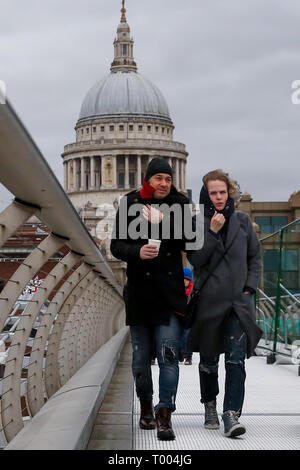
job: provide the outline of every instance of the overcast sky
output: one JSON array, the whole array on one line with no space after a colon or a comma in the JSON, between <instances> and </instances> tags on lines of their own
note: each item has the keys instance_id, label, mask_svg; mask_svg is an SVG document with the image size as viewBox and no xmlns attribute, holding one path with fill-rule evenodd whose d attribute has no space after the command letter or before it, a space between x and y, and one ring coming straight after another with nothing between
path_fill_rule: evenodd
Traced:
<instances>
[{"instance_id":1,"label":"overcast sky","mask_svg":"<svg viewBox=\"0 0 300 470\"><path fill-rule=\"evenodd\" d=\"M126 0L127 18L135 44L134 53L139 72L158 86L166 98L175 127L174 140L185 143L188 153L187 187L193 189L193 199L197 202L203 174L212 169L222 168L240 183L242 191L249 191L255 201L286 201L294 190L300 190L300 106L292 103L292 82L300 79L300 0ZM62 154L64 145L75 141L74 129L85 94L93 84L108 73L113 56L113 43L120 18L121 0L0 0L0 79L6 82L8 98L62 184L63 178ZM12 198L1 187L0 192L1 208Z\"/></svg>"}]
</instances>

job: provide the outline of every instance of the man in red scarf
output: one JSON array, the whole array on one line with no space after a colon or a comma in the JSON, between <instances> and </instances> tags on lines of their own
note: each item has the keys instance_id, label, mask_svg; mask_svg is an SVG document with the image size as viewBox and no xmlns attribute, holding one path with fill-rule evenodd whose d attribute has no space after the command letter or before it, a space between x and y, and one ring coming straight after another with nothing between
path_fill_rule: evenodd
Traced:
<instances>
[{"instance_id":1,"label":"man in red scarf","mask_svg":"<svg viewBox=\"0 0 300 470\"><path fill-rule=\"evenodd\" d=\"M171 422L171 414L176 408L175 404L179 375L178 359L183 329L182 325L186 308L186 297L183 279L182 250L185 250L185 236L177 237L178 219L170 209L176 205L177 209L182 210L181 228L183 228L184 205L190 203L184 194L179 193L172 183L173 174L172 169L166 160L158 157L153 159L148 166L142 190L133 190L121 199L116 219L114 234L111 243L111 253L117 258L127 262L127 280L123 293L126 310L126 324L130 326L133 351L132 369L137 393L141 407L141 415L139 424L142 429L154 429L156 425L158 439L171 440L175 438ZM155 407L155 418L154 420L152 400L153 390L151 368L151 362L153 355L153 343L160 370L159 385L159 402ZM121 224L124 214L127 222L125 235L120 236L122 229ZM141 209L139 218L130 215L139 204ZM133 235L129 228L134 224L142 229ZM147 241L155 237L160 247ZM168 224L169 234L165 236L164 223ZM158 232L156 237L149 235L153 228ZM170 210L165 213L161 206ZM147 233L143 233L146 224Z\"/></svg>"}]
</instances>

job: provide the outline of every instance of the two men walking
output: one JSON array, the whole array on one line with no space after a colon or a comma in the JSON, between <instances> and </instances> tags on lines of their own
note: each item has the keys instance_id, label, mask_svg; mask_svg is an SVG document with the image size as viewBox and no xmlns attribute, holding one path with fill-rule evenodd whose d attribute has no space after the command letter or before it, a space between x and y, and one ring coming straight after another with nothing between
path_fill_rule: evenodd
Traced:
<instances>
[{"instance_id":1,"label":"two men walking","mask_svg":"<svg viewBox=\"0 0 300 470\"><path fill-rule=\"evenodd\" d=\"M183 333L186 299L183 274L182 251L186 250L186 242L183 229L181 239L176 236L178 225L184 226L172 213L157 209L153 206L169 208L175 203L185 213L184 206L189 204L188 199L176 190L172 182L172 169L164 158L155 158L149 163L142 190L133 191L122 198L116 218L115 230L111 243L111 253L117 258L127 262L127 282L124 289L124 296L126 311L126 324L130 326L133 351L132 368L137 394L141 404L140 428L145 429L157 429L158 439L171 440L175 438L170 415L176 410L176 397L179 375L178 359ZM187 256L194 269L194 282L197 289L206 281L197 304L197 315L189 335L188 350L201 352L199 368L201 391L201 400L205 407L205 427L212 429L220 427L215 405L218 392L218 355L225 351L226 381L223 417L226 435L231 438L246 431L238 421L243 404L245 375L244 360L246 355L250 357L260 337L260 329L256 326L251 296L257 286L260 268L259 245L249 217L245 214L235 212L233 200L230 196L230 181L223 172L212 173L205 181L200 202L204 204L203 248L187 251ZM159 401L153 412L151 362L153 355L153 343L159 367ZM130 233L130 228L135 218L132 210L135 203L142 206L137 234ZM155 228L160 247L150 240L152 228ZM123 209L127 214L125 232L121 222ZM167 235L162 228L166 221L169 229Z\"/></svg>"}]
</instances>

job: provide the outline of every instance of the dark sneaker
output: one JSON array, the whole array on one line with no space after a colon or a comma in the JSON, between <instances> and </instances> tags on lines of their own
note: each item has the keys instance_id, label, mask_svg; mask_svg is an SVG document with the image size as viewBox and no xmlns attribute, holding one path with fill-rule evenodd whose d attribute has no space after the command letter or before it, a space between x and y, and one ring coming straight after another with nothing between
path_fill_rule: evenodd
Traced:
<instances>
[{"instance_id":1,"label":"dark sneaker","mask_svg":"<svg viewBox=\"0 0 300 470\"><path fill-rule=\"evenodd\" d=\"M224 425L224 433L226 437L235 437L243 434L247 431L246 430L245 426L238 422L239 414L239 412L230 410L222 414L222 418Z\"/></svg>"},{"instance_id":2,"label":"dark sneaker","mask_svg":"<svg viewBox=\"0 0 300 470\"><path fill-rule=\"evenodd\" d=\"M215 400L208 402L204 403L205 409L205 420L204 427L207 429L219 429L220 425L216 408L216 400Z\"/></svg>"},{"instance_id":3,"label":"dark sneaker","mask_svg":"<svg viewBox=\"0 0 300 470\"><path fill-rule=\"evenodd\" d=\"M184 364L187 365L192 365L192 359L190 358L186 358Z\"/></svg>"}]
</instances>

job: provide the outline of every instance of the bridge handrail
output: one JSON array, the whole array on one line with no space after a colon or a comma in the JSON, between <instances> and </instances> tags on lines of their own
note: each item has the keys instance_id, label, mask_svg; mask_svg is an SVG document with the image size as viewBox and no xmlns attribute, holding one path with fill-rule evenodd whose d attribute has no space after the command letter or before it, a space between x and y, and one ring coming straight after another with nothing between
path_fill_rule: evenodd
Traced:
<instances>
[{"instance_id":1,"label":"bridge handrail","mask_svg":"<svg viewBox=\"0 0 300 470\"><path fill-rule=\"evenodd\" d=\"M289 297L295 301L296 303L300 305L300 303L299 299L284 287L283 284L280 283L280 287L287 295Z\"/></svg>"},{"instance_id":2,"label":"bridge handrail","mask_svg":"<svg viewBox=\"0 0 300 470\"><path fill-rule=\"evenodd\" d=\"M23 428L24 420L31 420L45 405L84 365L97 352L124 326L124 308L121 285L103 256L56 177L7 99L6 104L0 104L0 181L14 196L14 200L0 215L0 247L34 214L51 232L44 233L38 246L31 250L25 259L11 259L18 267L6 282L0 294L0 337L1 341L0 362L0 439L5 444L15 438ZM32 297L24 299L23 290L39 271L46 276ZM20 315L15 324L8 332L2 331L11 315ZM0 258L8 258L4 250ZM47 262L50 270L44 271ZM54 253L59 253L58 257L52 258ZM7 348L3 353L3 345Z\"/></svg>"},{"instance_id":3,"label":"bridge handrail","mask_svg":"<svg viewBox=\"0 0 300 470\"><path fill-rule=\"evenodd\" d=\"M86 262L92 265L107 279L120 295L122 295L121 287L90 234L83 223L70 200L47 162L8 101L4 105L0 105L0 145L1 171L0 176L1 182L15 197L16 201L29 207L36 207L36 216L49 227L52 232L66 238L71 249L81 254L84 246L84 258ZM15 175L19 168L22 173L22 180Z\"/></svg>"}]
</instances>

